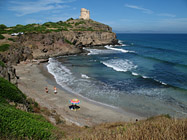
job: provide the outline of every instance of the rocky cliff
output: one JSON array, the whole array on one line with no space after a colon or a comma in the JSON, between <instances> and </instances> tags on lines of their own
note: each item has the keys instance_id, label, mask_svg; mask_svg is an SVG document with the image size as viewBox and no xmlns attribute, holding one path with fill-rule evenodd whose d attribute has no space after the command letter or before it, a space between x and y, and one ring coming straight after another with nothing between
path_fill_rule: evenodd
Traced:
<instances>
[{"instance_id":1,"label":"rocky cliff","mask_svg":"<svg viewBox=\"0 0 187 140\"><path fill-rule=\"evenodd\" d=\"M36 59L47 58L62 55L78 54L83 52L83 47L87 47L107 45L113 45L118 44L118 40L116 38L116 34L112 32L112 28L107 25L102 24L92 20L69 19L65 22L60 21L56 23L49 22L42 25L36 24L32 24L24 26L22 25L18 25L1 31L5 37L3 40L0 40L0 48L3 43L7 43L11 46L5 51L0 51L0 59L5 65L3 68L0 64L0 76L5 78L11 82L16 83L17 79L15 71L11 65L19 63L20 61L24 61L28 59ZM15 36L10 36L9 34L16 31L23 32L25 33L23 35Z\"/></svg>"},{"instance_id":2,"label":"rocky cliff","mask_svg":"<svg viewBox=\"0 0 187 140\"><path fill-rule=\"evenodd\" d=\"M45 34L29 34L21 36L20 36L18 40L22 45L27 47L31 49L33 53L32 52L33 57L37 59L40 58L46 58L61 55L65 55L81 53L83 47L99 46L104 45L111 44L117 44L116 36L115 33L106 32L92 31L63 31L59 32L53 32Z\"/></svg>"}]
</instances>

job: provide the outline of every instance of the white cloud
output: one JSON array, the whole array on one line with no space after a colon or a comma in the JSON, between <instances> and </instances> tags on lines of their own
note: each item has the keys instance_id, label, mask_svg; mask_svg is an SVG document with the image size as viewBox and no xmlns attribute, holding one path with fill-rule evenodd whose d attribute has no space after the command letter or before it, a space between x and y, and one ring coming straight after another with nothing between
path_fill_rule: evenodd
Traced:
<instances>
[{"instance_id":1,"label":"white cloud","mask_svg":"<svg viewBox=\"0 0 187 140\"><path fill-rule=\"evenodd\" d=\"M139 10L143 12L143 13L150 14L155 13L153 11L149 9L143 8L139 6L126 4L125 7L126 7Z\"/></svg>"},{"instance_id":2,"label":"white cloud","mask_svg":"<svg viewBox=\"0 0 187 140\"><path fill-rule=\"evenodd\" d=\"M163 13L159 14L156 15L160 16L171 17L173 18L177 16L176 15L167 13Z\"/></svg>"},{"instance_id":3,"label":"white cloud","mask_svg":"<svg viewBox=\"0 0 187 140\"><path fill-rule=\"evenodd\" d=\"M41 11L44 11L53 10L67 8L68 6L64 4L67 3L73 2L76 0L39 0L35 2L32 1L28 2L24 1L26 2L19 2L11 1L11 7L10 5L9 10L15 11L17 16L23 16L28 14L37 13Z\"/></svg>"}]
</instances>

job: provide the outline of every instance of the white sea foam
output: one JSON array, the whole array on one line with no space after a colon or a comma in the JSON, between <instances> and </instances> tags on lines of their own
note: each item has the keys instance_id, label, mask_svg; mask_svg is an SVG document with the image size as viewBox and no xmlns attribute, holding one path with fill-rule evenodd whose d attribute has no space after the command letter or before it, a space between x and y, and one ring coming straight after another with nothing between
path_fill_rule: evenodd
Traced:
<instances>
[{"instance_id":1,"label":"white sea foam","mask_svg":"<svg viewBox=\"0 0 187 140\"><path fill-rule=\"evenodd\" d=\"M84 74L81 74L81 77L87 79L91 78L90 77Z\"/></svg>"},{"instance_id":2,"label":"white sea foam","mask_svg":"<svg viewBox=\"0 0 187 140\"><path fill-rule=\"evenodd\" d=\"M118 40L118 43L122 45L123 43L123 41L122 40Z\"/></svg>"},{"instance_id":3,"label":"white sea foam","mask_svg":"<svg viewBox=\"0 0 187 140\"><path fill-rule=\"evenodd\" d=\"M130 61L126 59L125 60L121 59L111 59L113 60L109 60L104 62L101 62L108 67L109 67L117 71L126 72L131 70L132 69L136 69L137 67L137 65L135 65Z\"/></svg>"},{"instance_id":4,"label":"white sea foam","mask_svg":"<svg viewBox=\"0 0 187 140\"><path fill-rule=\"evenodd\" d=\"M70 70L66 67L61 64L61 63L56 60L52 58L49 58L49 63L48 61L49 65L48 63L47 68L50 74L51 73L53 75L57 83L61 86L66 90L70 92L72 92L71 88L70 88L64 83L70 83L74 81L75 79L72 74Z\"/></svg>"},{"instance_id":5,"label":"white sea foam","mask_svg":"<svg viewBox=\"0 0 187 140\"><path fill-rule=\"evenodd\" d=\"M83 48L88 51L89 51L88 55L94 55L103 54L107 54L114 53L112 51L104 49L89 49Z\"/></svg>"},{"instance_id":6,"label":"white sea foam","mask_svg":"<svg viewBox=\"0 0 187 140\"><path fill-rule=\"evenodd\" d=\"M128 45L124 44L122 40L118 40L118 43L121 45L114 45L117 46L126 46Z\"/></svg>"},{"instance_id":7,"label":"white sea foam","mask_svg":"<svg viewBox=\"0 0 187 140\"><path fill-rule=\"evenodd\" d=\"M132 75L136 76L140 75L134 72L132 72Z\"/></svg>"},{"instance_id":8,"label":"white sea foam","mask_svg":"<svg viewBox=\"0 0 187 140\"><path fill-rule=\"evenodd\" d=\"M168 85L167 84L163 82L156 79L153 79L156 81L164 85Z\"/></svg>"},{"instance_id":9,"label":"white sea foam","mask_svg":"<svg viewBox=\"0 0 187 140\"><path fill-rule=\"evenodd\" d=\"M106 44L105 48L112 50L123 52L124 53L133 52L135 51L131 51L123 49L115 48L111 46L107 45Z\"/></svg>"},{"instance_id":10,"label":"white sea foam","mask_svg":"<svg viewBox=\"0 0 187 140\"><path fill-rule=\"evenodd\" d=\"M145 79L146 79L150 77L145 76L141 76Z\"/></svg>"},{"instance_id":11,"label":"white sea foam","mask_svg":"<svg viewBox=\"0 0 187 140\"><path fill-rule=\"evenodd\" d=\"M76 94L92 102L93 102L106 106L113 108L117 108L117 107L103 103L96 101L93 100L88 98L84 95L85 93L88 97L91 96L97 96L97 94L100 95L106 96L107 93L107 97L114 98L115 98L116 94L111 90L109 89L111 88L105 85L101 91L100 87L99 89L96 83L92 83L89 79L90 79L87 75L83 74L81 76L87 79L86 81L81 79L77 79L68 68L64 66L59 62L56 60L52 58L50 58L47 66L48 72L52 74L59 85L67 91L71 93ZM84 93L83 96L82 93ZM103 84L98 84L101 85Z\"/></svg>"},{"instance_id":12,"label":"white sea foam","mask_svg":"<svg viewBox=\"0 0 187 140\"><path fill-rule=\"evenodd\" d=\"M153 80L164 85L168 85L167 84L161 81L154 79ZM153 79L146 76L141 76L140 74L141 77L145 79ZM138 74L134 72L132 72L132 75L136 76L140 75Z\"/></svg>"}]
</instances>

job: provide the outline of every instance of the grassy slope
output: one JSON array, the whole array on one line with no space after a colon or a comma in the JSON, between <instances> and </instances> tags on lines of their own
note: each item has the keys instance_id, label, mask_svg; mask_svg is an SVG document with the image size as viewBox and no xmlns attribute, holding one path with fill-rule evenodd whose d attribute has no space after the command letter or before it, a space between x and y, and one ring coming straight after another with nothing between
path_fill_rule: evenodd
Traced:
<instances>
[{"instance_id":1,"label":"grassy slope","mask_svg":"<svg viewBox=\"0 0 187 140\"><path fill-rule=\"evenodd\" d=\"M90 128L86 128L80 132L70 136L69 139L73 139L82 140L82 139L89 140L104 140L102 139L111 140L186 140L187 138L187 119L179 120L175 120L170 118L169 119L167 115L163 115L161 116L153 117L153 118L146 120L140 121L133 123L132 122L126 123L109 123L103 124Z\"/></svg>"},{"instance_id":2,"label":"grassy slope","mask_svg":"<svg viewBox=\"0 0 187 140\"><path fill-rule=\"evenodd\" d=\"M31 113L26 112L16 109L15 106L12 106L8 104L7 100L10 101L17 103L21 103L25 104L27 102L26 99L25 95L15 86L2 78L0 78L0 138L17 139L22 139L26 138L33 139L56 139L55 137L55 133L52 133L57 129L51 124L45 120L45 118L40 115L38 115Z\"/></svg>"}]
</instances>

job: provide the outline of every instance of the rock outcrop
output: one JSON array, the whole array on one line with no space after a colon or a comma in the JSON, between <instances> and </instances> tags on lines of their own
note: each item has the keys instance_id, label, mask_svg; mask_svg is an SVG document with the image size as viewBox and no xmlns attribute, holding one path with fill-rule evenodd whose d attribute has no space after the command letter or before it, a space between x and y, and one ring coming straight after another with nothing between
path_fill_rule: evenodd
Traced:
<instances>
[{"instance_id":1,"label":"rock outcrop","mask_svg":"<svg viewBox=\"0 0 187 140\"><path fill-rule=\"evenodd\" d=\"M82 48L85 47L98 46L110 44L117 44L116 36L115 33L105 32L93 31L95 32L89 31L62 31L60 32L55 32L44 34L29 34L22 36L18 39L20 43L21 44L32 50L32 54L35 59L52 57L55 56L62 55L77 54L82 52Z\"/></svg>"},{"instance_id":2,"label":"rock outcrop","mask_svg":"<svg viewBox=\"0 0 187 140\"><path fill-rule=\"evenodd\" d=\"M20 45L22 44L17 43L13 43L12 45L11 43L9 50L0 53L0 61L1 61L5 64L1 66L0 67L0 76L5 78L7 80L14 84L17 84L17 81L18 77L16 75L16 71L14 67L11 66L14 65L22 61L24 61L28 59L32 59L33 58L32 53L32 52L29 48L22 46Z\"/></svg>"},{"instance_id":3,"label":"rock outcrop","mask_svg":"<svg viewBox=\"0 0 187 140\"><path fill-rule=\"evenodd\" d=\"M24 61L28 59L32 59L33 58L32 54L32 50L31 49L27 47L22 45L23 44L17 43L12 43L10 46L9 50L0 53L0 60L9 65L16 64L22 61Z\"/></svg>"},{"instance_id":4,"label":"rock outcrop","mask_svg":"<svg viewBox=\"0 0 187 140\"><path fill-rule=\"evenodd\" d=\"M2 77L14 84L18 84L17 83L18 76L17 78L16 73L15 67L14 69L12 66L6 66L4 67L0 66L0 77Z\"/></svg>"},{"instance_id":5,"label":"rock outcrop","mask_svg":"<svg viewBox=\"0 0 187 140\"><path fill-rule=\"evenodd\" d=\"M49 22L42 25L34 25L29 28L28 29L30 31L22 35L14 37L13 41L10 45L9 49L0 53L0 59L6 66L0 66L0 76L6 79L15 84L17 83L17 78L15 69L11 66L23 61L25 61L28 59L45 59L56 56L63 55L77 54L83 52L83 47L87 47L107 45L114 45L118 44L118 40L116 38L116 34L112 32L112 28L107 25L102 24L98 22L91 20L70 19L65 22L60 21L56 23ZM34 28L41 29L45 28L45 31L36 33L34 30L32 33L29 29L36 29ZM4 40L5 44L7 41L9 44L8 36ZM28 27L20 26L24 29Z\"/></svg>"},{"instance_id":6,"label":"rock outcrop","mask_svg":"<svg viewBox=\"0 0 187 140\"><path fill-rule=\"evenodd\" d=\"M81 31L83 32L79 31L75 32L76 31L65 31L61 33L63 34L63 36L68 40L72 42L75 46L88 47L95 46L108 45L108 44L112 45L117 44L116 34L111 32L107 32L91 31Z\"/></svg>"},{"instance_id":7,"label":"rock outcrop","mask_svg":"<svg viewBox=\"0 0 187 140\"><path fill-rule=\"evenodd\" d=\"M82 52L81 48L78 47L73 45L73 44L66 39L62 33L63 32L51 32L53 33L41 34L28 34L20 37L18 40L23 46L27 46L32 52L33 58L37 59L46 58L62 55L64 55L77 54Z\"/></svg>"}]
</instances>

